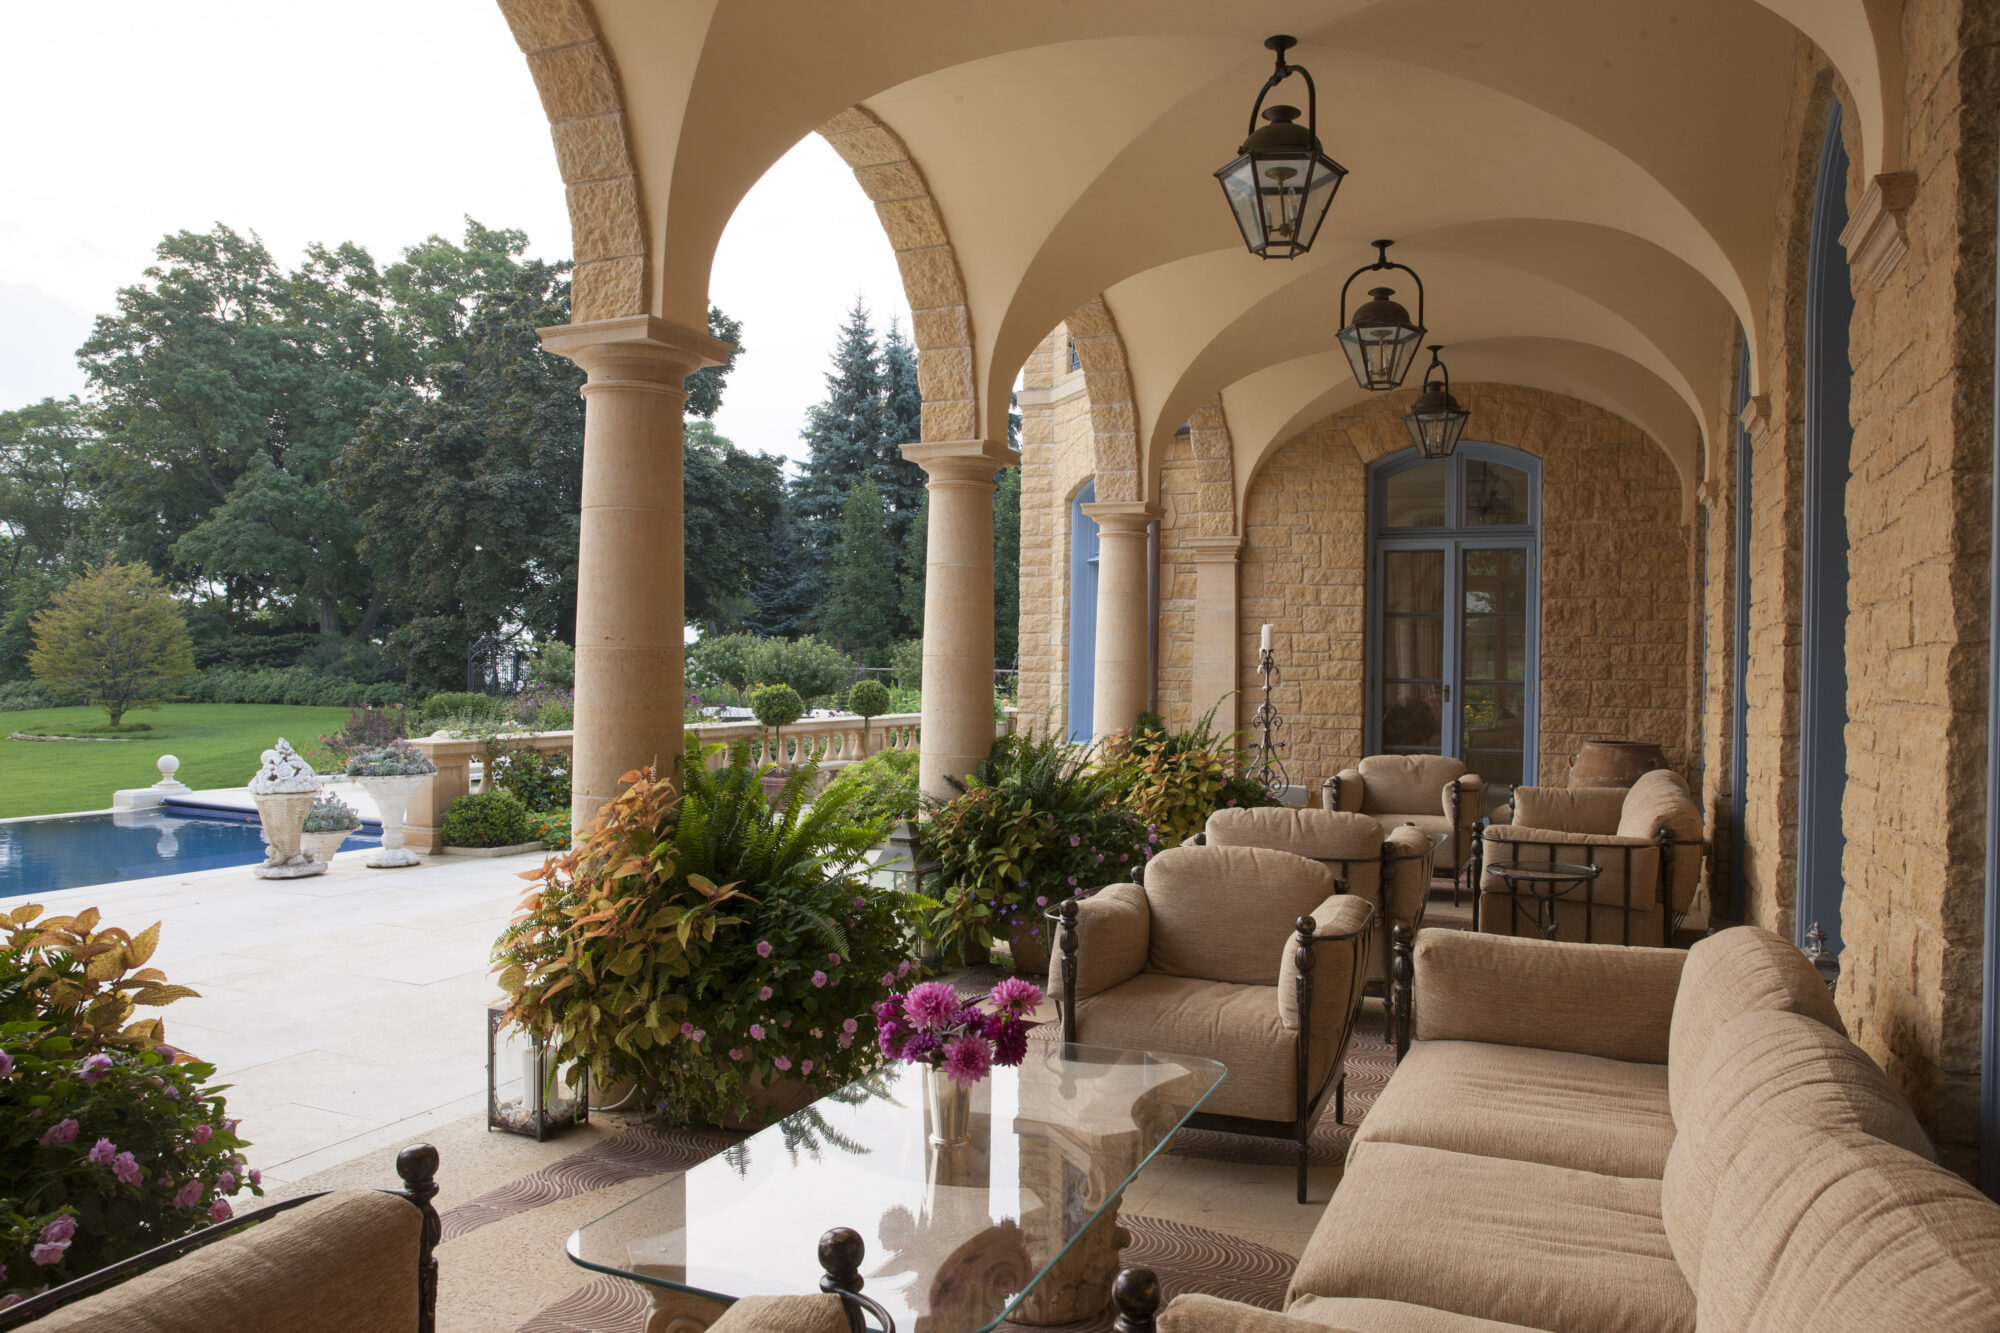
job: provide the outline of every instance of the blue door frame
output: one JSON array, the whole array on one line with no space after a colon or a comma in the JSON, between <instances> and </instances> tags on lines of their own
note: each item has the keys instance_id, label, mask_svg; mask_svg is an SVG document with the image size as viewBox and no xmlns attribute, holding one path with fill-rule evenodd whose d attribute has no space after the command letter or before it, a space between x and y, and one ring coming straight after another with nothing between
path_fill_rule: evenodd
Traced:
<instances>
[{"instance_id":1,"label":"blue door frame","mask_svg":"<svg viewBox=\"0 0 2000 1333\"><path fill-rule=\"evenodd\" d=\"M1093 733L1093 714L1096 622L1099 560L1099 525L1084 512L1082 507L1095 501L1094 482L1086 483L1073 499L1070 511L1071 531L1069 642L1069 685L1066 718L1069 739L1076 743L1089 743Z\"/></svg>"},{"instance_id":2,"label":"blue door frame","mask_svg":"<svg viewBox=\"0 0 2000 1333\"><path fill-rule=\"evenodd\" d=\"M1749 431L1740 423L1750 398L1750 365L1747 339L1739 333L1740 351L1738 366L1734 556L1734 610L1732 630L1732 701L1731 732L1729 920L1744 922L1747 898L1745 821L1747 810L1747 744L1749 617L1752 589L1750 563L1754 446Z\"/></svg>"}]
</instances>

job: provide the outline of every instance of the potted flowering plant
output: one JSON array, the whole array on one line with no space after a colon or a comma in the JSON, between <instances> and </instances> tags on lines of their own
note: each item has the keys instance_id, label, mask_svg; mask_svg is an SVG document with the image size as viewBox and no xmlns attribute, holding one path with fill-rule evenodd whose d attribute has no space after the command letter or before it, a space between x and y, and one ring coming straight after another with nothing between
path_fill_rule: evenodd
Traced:
<instances>
[{"instance_id":1,"label":"potted flowering plant","mask_svg":"<svg viewBox=\"0 0 2000 1333\"><path fill-rule=\"evenodd\" d=\"M437 772L435 764L406 740L397 739L377 748L365 750L348 761L345 772L375 802L382 829L381 847L365 863L372 868L398 868L418 865L421 860L404 846L404 822L408 804L422 784Z\"/></svg>"},{"instance_id":2,"label":"potted flowering plant","mask_svg":"<svg viewBox=\"0 0 2000 1333\"><path fill-rule=\"evenodd\" d=\"M362 826L357 812L336 796L324 793L313 801L305 816L301 840L304 851L315 863L328 864L346 838Z\"/></svg>"},{"instance_id":3,"label":"potted flowering plant","mask_svg":"<svg viewBox=\"0 0 2000 1333\"><path fill-rule=\"evenodd\" d=\"M1026 1053L1030 1016L1043 999L1041 988L1019 977L1009 977L996 984L984 1002L963 998L951 984L940 981L921 983L905 994L892 995L876 1006L878 1042L884 1055L924 1067L926 1096L931 1115L930 1142L944 1148L966 1143L970 1132L970 1089L998 1066L1019 1066Z\"/></svg>"}]
</instances>

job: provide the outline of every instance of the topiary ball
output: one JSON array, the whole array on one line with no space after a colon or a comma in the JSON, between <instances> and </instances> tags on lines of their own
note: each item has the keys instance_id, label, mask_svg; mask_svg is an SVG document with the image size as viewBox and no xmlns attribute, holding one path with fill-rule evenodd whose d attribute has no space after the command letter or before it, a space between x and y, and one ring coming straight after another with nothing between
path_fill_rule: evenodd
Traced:
<instances>
[{"instance_id":1,"label":"topiary ball","mask_svg":"<svg viewBox=\"0 0 2000 1333\"><path fill-rule=\"evenodd\" d=\"M854 684L848 692L846 706L849 711L866 719L888 712L891 701L887 687L878 680L865 679Z\"/></svg>"},{"instance_id":2,"label":"topiary ball","mask_svg":"<svg viewBox=\"0 0 2000 1333\"><path fill-rule=\"evenodd\" d=\"M777 728L789 725L803 716L805 710L803 701L795 689L788 685L761 686L751 695L751 708L756 720L764 726Z\"/></svg>"}]
</instances>

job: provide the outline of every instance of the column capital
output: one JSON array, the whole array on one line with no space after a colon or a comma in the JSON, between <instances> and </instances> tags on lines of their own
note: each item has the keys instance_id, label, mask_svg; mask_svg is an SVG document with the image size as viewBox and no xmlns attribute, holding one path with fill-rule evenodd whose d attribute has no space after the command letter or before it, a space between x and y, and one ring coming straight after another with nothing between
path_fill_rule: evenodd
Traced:
<instances>
[{"instance_id":1,"label":"column capital","mask_svg":"<svg viewBox=\"0 0 2000 1333\"><path fill-rule=\"evenodd\" d=\"M678 389L688 374L704 367L724 364L733 350L731 343L646 314L553 326L537 329L545 350L580 364L592 382L620 380L668 383Z\"/></svg>"},{"instance_id":2,"label":"column capital","mask_svg":"<svg viewBox=\"0 0 2000 1333\"><path fill-rule=\"evenodd\" d=\"M1096 522L1102 531L1114 533L1143 533L1149 525L1163 517L1163 511L1159 506L1140 501L1105 501L1086 503L1081 506L1082 513Z\"/></svg>"},{"instance_id":3,"label":"column capital","mask_svg":"<svg viewBox=\"0 0 2000 1333\"><path fill-rule=\"evenodd\" d=\"M1192 550L1197 564L1208 563L1235 564L1239 561L1245 540L1240 536L1197 536L1187 539L1186 543Z\"/></svg>"},{"instance_id":4,"label":"column capital","mask_svg":"<svg viewBox=\"0 0 2000 1333\"><path fill-rule=\"evenodd\" d=\"M900 446L903 457L923 468L932 482L979 482L991 484L995 472L1018 463L1021 457L1005 441L971 440L908 443Z\"/></svg>"}]
</instances>

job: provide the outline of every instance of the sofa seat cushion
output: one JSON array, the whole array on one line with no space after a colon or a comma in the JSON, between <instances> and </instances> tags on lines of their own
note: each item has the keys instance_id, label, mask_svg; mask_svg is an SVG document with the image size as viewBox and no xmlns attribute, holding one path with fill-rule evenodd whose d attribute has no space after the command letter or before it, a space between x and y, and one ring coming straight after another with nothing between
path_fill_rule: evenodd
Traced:
<instances>
[{"instance_id":1,"label":"sofa seat cushion","mask_svg":"<svg viewBox=\"0 0 2000 1333\"><path fill-rule=\"evenodd\" d=\"M1307 1246L1288 1291L1288 1304L1307 1296L1369 1298L1430 1306L1455 1313L1562 1333L1673 1333L1695 1327L1695 1299L1673 1257L1659 1216L1660 1183L1376 1140L1353 1148L1340 1183Z\"/></svg>"},{"instance_id":2,"label":"sofa seat cushion","mask_svg":"<svg viewBox=\"0 0 2000 1333\"><path fill-rule=\"evenodd\" d=\"M1689 949L1675 1000L1669 1035L1669 1093L1676 1121L1686 1121L1694 1115L1689 1092L1710 1041L1725 1024L1750 1010L1780 1010L1802 1014L1845 1036L1846 1031L1828 989L1800 949L1766 930L1740 925L1706 937Z\"/></svg>"},{"instance_id":3,"label":"sofa seat cushion","mask_svg":"<svg viewBox=\"0 0 2000 1333\"><path fill-rule=\"evenodd\" d=\"M1889 1328L1938 1333L1990 1333L2000 1326L2000 1207L1944 1167L1856 1129L1812 1130L1781 1122L1761 1124L1721 1182L1704 1245L1705 1257L1697 1283L1704 1327L1760 1333L1867 1333Z\"/></svg>"},{"instance_id":4,"label":"sofa seat cushion","mask_svg":"<svg viewBox=\"0 0 2000 1333\"><path fill-rule=\"evenodd\" d=\"M1204 1113L1289 1122L1296 1117L1294 1065L1295 1035L1282 1026L1276 986L1247 986L1146 972L1117 987L1078 1003L1078 1037L1082 1043L1203 1057L1224 1063L1229 1073L1200 1109ZM1314 1091L1329 1070L1339 1033L1313 1033L1310 1079Z\"/></svg>"},{"instance_id":5,"label":"sofa seat cushion","mask_svg":"<svg viewBox=\"0 0 2000 1333\"><path fill-rule=\"evenodd\" d=\"M1306 1296L1288 1309L1285 1316L1317 1329L1326 1328L1350 1330L1354 1333L1535 1333L1527 1326L1491 1320L1409 1303L1368 1298L1326 1298Z\"/></svg>"},{"instance_id":6,"label":"sofa seat cushion","mask_svg":"<svg viewBox=\"0 0 2000 1333\"><path fill-rule=\"evenodd\" d=\"M1380 1140L1626 1177L1660 1179L1676 1134L1668 1108L1666 1067L1550 1050L1459 1041L1416 1041L1357 1131L1355 1144Z\"/></svg>"}]
</instances>

